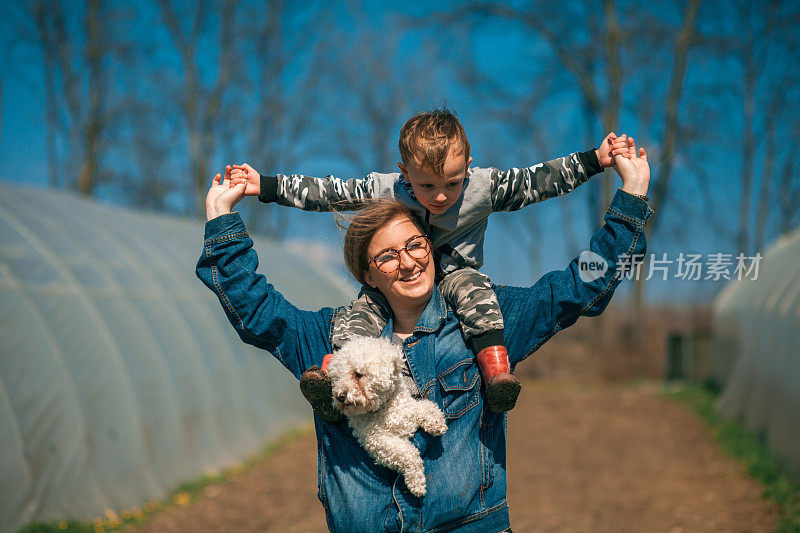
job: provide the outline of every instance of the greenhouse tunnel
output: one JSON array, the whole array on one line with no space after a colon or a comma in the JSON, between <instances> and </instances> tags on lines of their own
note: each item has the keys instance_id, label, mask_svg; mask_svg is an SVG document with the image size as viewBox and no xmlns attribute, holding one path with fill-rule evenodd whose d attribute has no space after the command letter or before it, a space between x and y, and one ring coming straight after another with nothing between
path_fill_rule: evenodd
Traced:
<instances>
[{"instance_id":1,"label":"greenhouse tunnel","mask_svg":"<svg viewBox=\"0 0 800 533\"><path fill-rule=\"evenodd\" d=\"M775 454L795 473L800 473L800 229L782 238L763 254L757 278L731 282L716 298L713 308L712 371L711 381L721 389L717 408L724 415L742 421L751 432L763 438Z\"/></svg>"},{"instance_id":2,"label":"greenhouse tunnel","mask_svg":"<svg viewBox=\"0 0 800 533\"><path fill-rule=\"evenodd\" d=\"M270 354L243 344L227 320L214 294L195 277L194 268L202 249L203 221L178 219L100 204L61 192L0 182L0 489L0 531L14 531L28 522L100 517L106 509L129 509L164 497L180 483L240 462L280 435L310 420L311 412L300 395L296 381ZM354 295L344 280L277 244L256 241L261 271L291 301L306 310L347 303Z\"/></svg>"}]
</instances>

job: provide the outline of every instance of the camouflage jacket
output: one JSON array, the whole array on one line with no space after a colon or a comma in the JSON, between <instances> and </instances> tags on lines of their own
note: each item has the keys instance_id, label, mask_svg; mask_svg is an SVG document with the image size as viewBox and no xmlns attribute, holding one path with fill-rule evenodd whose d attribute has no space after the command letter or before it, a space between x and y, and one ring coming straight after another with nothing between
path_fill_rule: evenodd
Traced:
<instances>
[{"instance_id":1,"label":"camouflage jacket","mask_svg":"<svg viewBox=\"0 0 800 533\"><path fill-rule=\"evenodd\" d=\"M533 203L569 193L591 176L603 170L593 149L586 152L580 152L522 169L514 168L504 171L493 168L469 168L459 200L443 214L432 214L416 200L411 186L397 173L370 173L365 178L344 180L331 176L320 178L298 175L262 176L259 200L268 203L272 202L309 211L351 210L357 208L364 200L381 197L393 197L408 205L426 228L439 258L440 267L446 274L465 266L480 268L483 263L483 241L489 214L500 211L514 211Z\"/></svg>"}]
</instances>

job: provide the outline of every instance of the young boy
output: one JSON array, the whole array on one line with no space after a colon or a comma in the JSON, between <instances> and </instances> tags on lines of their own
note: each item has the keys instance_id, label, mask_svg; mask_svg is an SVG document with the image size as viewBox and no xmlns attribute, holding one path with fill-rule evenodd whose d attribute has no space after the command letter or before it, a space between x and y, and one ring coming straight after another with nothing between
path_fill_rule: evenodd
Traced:
<instances>
[{"instance_id":1,"label":"young boy","mask_svg":"<svg viewBox=\"0 0 800 533\"><path fill-rule=\"evenodd\" d=\"M470 145L462 125L454 113L443 108L415 115L404 124L400 133L400 173L382 174L373 172L362 179L343 180L330 176L321 179L298 175L262 176L247 164L225 167L232 185L247 181L245 195L258 195L260 200L312 211L348 210L358 208L365 200L378 197L395 197L410 206L428 233L438 263L437 282L443 296L454 308L478 361L485 384L489 407L495 412L505 412L514 407L521 385L511 373L503 338L503 318L489 278L477 271L483 264L483 240L488 217L492 212L517 210L529 204L568 193L592 175L613 164L612 149L627 142L611 133L604 139L599 149L574 154L527 168L502 171L492 168L471 168ZM380 293L365 286L356 301L336 319L333 336L334 354L352 336L379 336L389 319L389 307ZM326 370L332 354L327 354L319 368L314 365L301 377L301 389L320 417L327 421L336 421L340 416L331 406L330 385Z\"/></svg>"}]
</instances>

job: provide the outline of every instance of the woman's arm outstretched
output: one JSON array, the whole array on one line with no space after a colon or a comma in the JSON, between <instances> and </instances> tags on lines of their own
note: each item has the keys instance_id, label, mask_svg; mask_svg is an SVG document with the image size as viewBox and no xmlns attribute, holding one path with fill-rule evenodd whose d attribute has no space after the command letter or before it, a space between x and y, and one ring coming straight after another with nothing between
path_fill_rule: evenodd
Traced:
<instances>
[{"instance_id":1,"label":"woman's arm outstretched","mask_svg":"<svg viewBox=\"0 0 800 533\"><path fill-rule=\"evenodd\" d=\"M621 280L634 264L643 257L646 250L645 224L652 212L646 200L650 174L644 148L637 153L632 138L628 144L630 160L617 154L615 168L622 178L623 186L616 194L606 214L604 226L593 235L588 249L570 262L566 269L547 273L531 287L498 287L497 291L503 314L506 319L506 338L512 366L534 352L557 332L575 323L580 316L597 316L604 310Z\"/></svg>"},{"instance_id":2,"label":"woman's arm outstretched","mask_svg":"<svg viewBox=\"0 0 800 533\"><path fill-rule=\"evenodd\" d=\"M243 341L271 352L298 378L303 371L330 350L329 335L333 310L328 308L315 312L301 310L286 300L262 275L257 273L258 257L239 213L230 211L244 195L244 184L232 187L217 173L206 198L207 221L205 231L204 249L196 268L197 277L216 294L229 320Z\"/></svg>"}]
</instances>

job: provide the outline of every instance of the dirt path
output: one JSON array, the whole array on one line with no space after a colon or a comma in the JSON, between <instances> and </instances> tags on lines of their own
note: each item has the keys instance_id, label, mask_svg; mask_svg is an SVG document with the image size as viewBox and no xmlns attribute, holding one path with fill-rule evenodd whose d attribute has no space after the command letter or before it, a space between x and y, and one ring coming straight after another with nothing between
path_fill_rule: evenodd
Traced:
<instances>
[{"instance_id":1,"label":"dirt path","mask_svg":"<svg viewBox=\"0 0 800 533\"><path fill-rule=\"evenodd\" d=\"M596 531L737 532L772 532L778 520L775 510L760 498L762 488L743 473L740 466L717 449L703 423L684 406L659 396L657 386L635 388L603 385L573 386L529 381L509 422L509 498L513 528L517 532L540 531L590 532ZM311 532L326 531L322 508L316 497L316 445L313 435L308 435L234 481L222 486L207 489L208 496L191 506L161 513L136 532L239 531Z\"/></svg>"}]
</instances>

